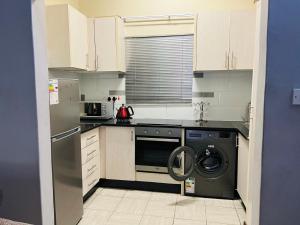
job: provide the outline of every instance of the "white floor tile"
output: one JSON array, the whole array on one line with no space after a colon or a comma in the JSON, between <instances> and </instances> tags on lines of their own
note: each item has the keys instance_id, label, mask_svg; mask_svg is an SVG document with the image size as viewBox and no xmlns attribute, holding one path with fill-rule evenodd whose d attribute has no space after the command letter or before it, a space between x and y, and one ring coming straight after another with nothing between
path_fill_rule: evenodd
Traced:
<instances>
[{"instance_id":1,"label":"white floor tile","mask_svg":"<svg viewBox=\"0 0 300 225\"><path fill-rule=\"evenodd\" d=\"M206 206L210 206L223 207L235 208L233 201L231 200L216 199L210 198L206 198L205 201Z\"/></svg>"},{"instance_id":2,"label":"white floor tile","mask_svg":"<svg viewBox=\"0 0 300 225\"><path fill-rule=\"evenodd\" d=\"M200 221L206 222L206 212L205 205L200 201L196 201L194 202L186 205L178 204L176 205L175 214L175 218L178 219L201 220Z\"/></svg>"},{"instance_id":3,"label":"white floor tile","mask_svg":"<svg viewBox=\"0 0 300 225\"><path fill-rule=\"evenodd\" d=\"M141 221L140 225L173 225L173 218L160 217L154 216L143 216Z\"/></svg>"},{"instance_id":4,"label":"white floor tile","mask_svg":"<svg viewBox=\"0 0 300 225\"><path fill-rule=\"evenodd\" d=\"M177 200L177 201L176 205L183 206L191 206L195 204L198 205L203 205L201 206L205 207L205 201L201 199L197 199L189 197L190 198L185 198L179 197Z\"/></svg>"},{"instance_id":5,"label":"white floor tile","mask_svg":"<svg viewBox=\"0 0 300 225\"><path fill-rule=\"evenodd\" d=\"M84 203L84 213L83 218L78 225L174 225L239 225L245 220L245 212L241 204L240 200L225 200L182 196L177 194L173 194L141 191L100 188Z\"/></svg>"},{"instance_id":6,"label":"white floor tile","mask_svg":"<svg viewBox=\"0 0 300 225\"><path fill-rule=\"evenodd\" d=\"M239 225L240 224L238 216L236 211L235 208L218 207L214 206L207 206L206 209L206 214L207 222L211 223L215 222L216 223L231 224L235 224Z\"/></svg>"},{"instance_id":7,"label":"white floor tile","mask_svg":"<svg viewBox=\"0 0 300 225\"><path fill-rule=\"evenodd\" d=\"M116 212L132 214L138 215L142 215L144 212L148 202L148 200L141 199L137 199L123 198L119 204L116 210Z\"/></svg>"},{"instance_id":8,"label":"white floor tile","mask_svg":"<svg viewBox=\"0 0 300 225\"><path fill-rule=\"evenodd\" d=\"M144 215L158 216L165 217L169 217L173 218L174 217L175 209L175 204L173 203L164 202L163 200L159 201L152 201L150 200L146 208Z\"/></svg>"},{"instance_id":9,"label":"white floor tile","mask_svg":"<svg viewBox=\"0 0 300 225\"><path fill-rule=\"evenodd\" d=\"M122 199L122 198L107 196L97 195L93 201L89 204L87 208L90 209L102 210L113 211L115 210Z\"/></svg>"},{"instance_id":10,"label":"white floor tile","mask_svg":"<svg viewBox=\"0 0 300 225\"><path fill-rule=\"evenodd\" d=\"M150 200L153 201L162 201L170 203L172 203L176 204L177 197L179 196L178 194L162 193L157 192L153 192Z\"/></svg>"},{"instance_id":11,"label":"white floor tile","mask_svg":"<svg viewBox=\"0 0 300 225\"><path fill-rule=\"evenodd\" d=\"M142 217L141 215L135 215L123 213L118 213L116 212L112 214L112 215L109 219L107 225L139 225L140 222Z\"/></svg>"},{"instance_id":12,"label":"white floor tile","mask_svg":"<svg viewBox=\"0 0 300 225\"><path fill-rule=\"evenodd\" d=\"M124 197L124 195L125 195L127 191L126 190L116 189L103 189L100 193L100 195L104 196L119 197Z\"/></svg>"},{"instance_id":13,"label":"white floor tile","mask_svg":"<svg viewBox=\"0 0 300 225\"><path fill-rule=\"evenodd\" d=\"M188 196L178 195L177 199L177 203L178 203L182 202L184 205L184 202L189 202L189 200L195 201L199 201L203 203L204 205L205 203L205 198L198 197Z\"/></svg>"},{"instance_id":14,"label":"white floor tile","mask_svg":"<svg viewBox=\"0 0 300 225\"><path fill-rule=\"evenodd\" d=\"M125 198L141 199L144 199L149 200L151 198L152 194L152 192L142 191L130 190L128 191L127 191L124 197Z\"/></svg>"},{"instance_id":15,"label":"white floor tile","mask_svg":"<svg viewBox=\"0 0 300 225\"><path fill-rule=\"evenodd\" d=\"M86 209L85 208L83 217L82 219L78 225L106 225L110 216L111 216L112 212L100 210L94 210Z\"/></svg>"},{"instance_id":16,"label":"white floor tile","mask_svg":"<svg viewBox=\"0 0 300 225\"><path fill-rule=\"evenodd\" d=\"M88 208L89 206L96 197L96 195L94 194L88 198L84 203L83 208L84 206L84 209Z\"/></svg>"},{"instance_id":17,"label":"white floor tile","mask_svg":"<svg viewBox=\"0 0 300 225\"><path fill-rule=\"evenodd\" d=\"M190 220L178 219L174 219L174 221L173 225L206 225L206 222L200 221Z\"/></svg>"},{"instance_id":18,"label":"white floor tile","mask_svg":"<svg viewBox=\"0 0 300 225\"><path fill-rule=\"evenodd\" d=\"M104 188L99 188L95 191L94 195L97 195L101 193L103 189Z\"/></svg>"}]
</instances>

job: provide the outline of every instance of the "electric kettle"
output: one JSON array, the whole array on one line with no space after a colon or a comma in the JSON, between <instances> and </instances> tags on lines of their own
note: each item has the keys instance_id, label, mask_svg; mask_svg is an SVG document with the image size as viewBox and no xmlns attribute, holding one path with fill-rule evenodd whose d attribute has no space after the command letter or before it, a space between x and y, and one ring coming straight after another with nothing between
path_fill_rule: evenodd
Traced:
<instances>
[{"instance_id":1,"label":"electric kettle","mask_svg":"<svg viewBox=\"0 0 300 225\"><path fill-rule=\"evenodd\" d=\"M131 118L131 116L135 115L134 114L133 108L130 106L126 107L123 103L122 106L119 108L116 116L118 120L127 120ZM130 112L129 110L130 108Z\"/></svg>"}]
</instances>

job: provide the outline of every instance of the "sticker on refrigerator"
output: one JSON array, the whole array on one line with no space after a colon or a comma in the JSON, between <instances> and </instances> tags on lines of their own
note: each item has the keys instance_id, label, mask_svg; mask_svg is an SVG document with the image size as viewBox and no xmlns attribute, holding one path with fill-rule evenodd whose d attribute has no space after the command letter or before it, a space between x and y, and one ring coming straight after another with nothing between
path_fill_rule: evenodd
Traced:
<instances>
[{"instance_id":1,"label":"sticker on refrigerator","mask_svg":"<svg viewBox=\"0 0 300 225\"><path fill-rule=\"evenodd\" d=\"M195 178L193 177L189 177L191 178L187 178L185 182L185 192L187 193L194 194L195 192Z\"/></svg>"},{"instance_id":2,"label":"sticker on refrigerator","mask_svg":"<svg viewBox=\"0 0 300 225\"><path fill-rule=\"evenodd\" d=\"M58 80L56 79L52 79L50 80L49 81L49 91L50 105L60 104L59 103L59 97Z\"/></svg>"}]
</instances>

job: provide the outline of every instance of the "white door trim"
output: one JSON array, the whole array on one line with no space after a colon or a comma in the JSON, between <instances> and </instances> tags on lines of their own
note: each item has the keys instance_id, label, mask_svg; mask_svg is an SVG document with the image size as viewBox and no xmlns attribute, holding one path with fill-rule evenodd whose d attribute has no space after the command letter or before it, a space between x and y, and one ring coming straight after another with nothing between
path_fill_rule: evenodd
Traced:
<instances>
[{"instance_id":1,"label":"white door trim","mask_svg":"<svg viewBox=\"0 0 300 225\"><path fill-rule=\"evenodd\" d=\"M268 0L256 1L257 18L256 25L255 44L254 63L252 93L252 98L250 131L249 154L249 167L248 194L249 198L246 219L248 225L259 225L260 219L260 205L261 183L262 152L263 136L263 128L264 106L265 84L266 76L267 42L268 13Z\"/></svg>"}]
</instances>

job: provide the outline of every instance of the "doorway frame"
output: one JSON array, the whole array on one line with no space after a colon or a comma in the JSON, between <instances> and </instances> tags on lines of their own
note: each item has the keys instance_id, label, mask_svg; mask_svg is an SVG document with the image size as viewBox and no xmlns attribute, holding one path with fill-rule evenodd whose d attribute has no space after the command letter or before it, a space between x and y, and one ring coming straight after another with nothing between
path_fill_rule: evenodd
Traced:
<instances>
[{"instance_id":1,"label":"doorway frame","mask_svg":"<svg viewBox=\"0 0 300 225\"><path fill-rule=\"evenodd\" d=\"M260 225L260 208L261 186L261 181L263 141L264 104L266 74L267 50L267 42L268 20L268 14L269 0L258 0L256 3L256 25L255 42L254 65L252 85L251 108L250 116L249 143L249 168L248 175L249 173L248 182L248 205L246 215L246 221L248 225Z\"/></svg>"}]
</instances>

